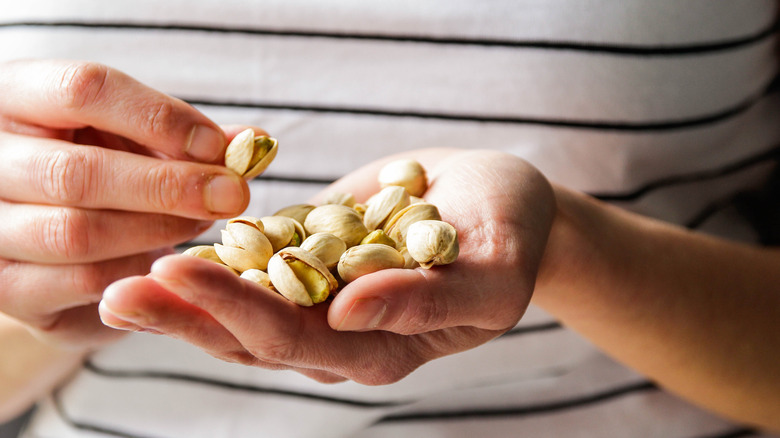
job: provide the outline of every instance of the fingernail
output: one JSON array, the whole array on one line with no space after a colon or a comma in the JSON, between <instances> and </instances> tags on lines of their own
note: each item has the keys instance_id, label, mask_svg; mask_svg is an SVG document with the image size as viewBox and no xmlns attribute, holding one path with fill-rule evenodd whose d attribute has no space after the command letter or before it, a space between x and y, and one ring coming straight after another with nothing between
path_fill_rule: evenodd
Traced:
<instances>
[{"instance_id":1,"label":"fingernail","mask_svg":"<svg viewBox=\"0 0 780 438\"><path fill-rule=\"evenodd\" d=\"M378 327L387 310L387 302L379 298L366 298L356 300L351 307L336 329L340 331L356 331L371 330Z\"/></svg>"},{"instance_id":2,"label":"fingernail","mask_svg":"<svg viewBox=\"0 0 780 438\"><path fill-rule=\"evenodd\" d=\"M138 331L142 329L142 327L132 322L128 321L128 319L133 319L134 316L138 317L137 315L123 314L120 318L117 313L107 307L104 301L101 301L99 305L99 315L104 325L115 329L131 331Z\"/></svg>"},{"instance_id":3,"label":"fingernail","mask_svg":"<svg viewBox=\"0 0 780 438\"><path fill-rule=\"evenodd\" d=\"M222 153L225 146L225 139L223 134L210 127L202 125L197 125L192 128L189 134L185 148L185 153L196 160L207 162L215 162Z\"/></svg>"},{"instance_id":4,"label":"fingernail","mask_svg":"<svg viewBox=\"0 0 780 438\"><path fill-rule=\"evenodd\" d=\"M204 189L204 203L207 210L213 213L238 213L244 204L244 192L240 177L236 175L216 175L209 180Z\"/></svg>"}]
</instances>

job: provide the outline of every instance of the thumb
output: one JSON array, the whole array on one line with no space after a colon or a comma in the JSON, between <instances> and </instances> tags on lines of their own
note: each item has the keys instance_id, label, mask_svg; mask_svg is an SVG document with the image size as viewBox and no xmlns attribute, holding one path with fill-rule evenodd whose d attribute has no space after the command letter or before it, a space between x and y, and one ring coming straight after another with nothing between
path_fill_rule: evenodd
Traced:
<instances>
[{"instance_id":1,"label":"thumb","mask_svg":"<svg viewBox=\"0 0 780 438\"><path fill-rule=\"evenodd\" d=\"M489 281L483 281L486 274L459 266L450 265L428 270L420 268L412 270L404 269L384 270L361 277L348 285L337 295L329 307L328 320L331 327L340 331L355 331L384 330L406 335L416 334L458 326L469 326L490 330L505 330L513 327L524 313L531 295L531 288L515 287L491 288Z\"/></svg>"}]
</instances>

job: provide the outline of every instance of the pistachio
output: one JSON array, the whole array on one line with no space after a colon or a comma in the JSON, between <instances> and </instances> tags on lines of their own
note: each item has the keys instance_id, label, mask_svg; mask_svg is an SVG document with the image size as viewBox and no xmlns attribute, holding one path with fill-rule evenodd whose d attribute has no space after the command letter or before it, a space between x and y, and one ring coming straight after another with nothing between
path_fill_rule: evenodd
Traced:
<instances>
[{"instance_id":1,"label":"pistachio","mask_svg":"<svg viewBox=\"0 0 780 438\"><path fill-rule=\"evenodd\" d=\"M348 207L354 207L356 202L354 197L351 193L333 192L329 192L322 201L322 205L335 204L344 205Z\"/></svg>"},{"instance_id":2,"label":"pistachio","mask_svg":"<svg viewBox=\"0 0 780 438\"><path fill-rule=\"evenodd\" d=\"M273 248L270 242L260 229L262 227L248 221L228 221L226 228L222 233L223 245L215 244L214 247L221 260L227 265L240 272L250 269L265 269L269 260L273 253Z\"/></svg>"},{"instance_id":3,"label":"pistachio","mask_svg":"<svg viewBox=\"0 0 780 438\"><path fill-rule=\"evenodd\" d=\"M362 218L354 209L342 205L332 204L317 207L308 214L304 223L304 227L307 233L312 234L322 232L333 234L341 239L346 243L347 247L356 246L368 233L368 231L363 223Z\"/></svg>"},{"instance_id":4,"label":"pistachio","mask_svg":"<svg viewBox=\"0 0 780 438\"><path fill-rule=\"evenodd\" d=\"M268 263L268 273L275 288L279 293L291 301L302 306L311 306L326 300L330 293L338 287L337 281L329 271L322 261L307 251L298 247L288 247L275 254Z\"/></svg>"},{"instance_id":5,"label":"pistachio","mask_svg":"<svg viewBox=\"0 0 780 438\"><path fill-rule=\"evenodd\" d=\"M435 265L442 265L451 263L456 260L459 252L459 248L457 232L451 224L437 220L423 220L412 224L409 226L406 238L406 246L410 255L419 263L421 267L428 269Z\"/></svg>"},{"instance_id":6,"label":"pistachio","mask_svg":"<svg viewBox=\"0 0 780 438\"><path fill-rule=\"evenodd\" d=\"M371 198L363 218L364 223L368 230L373 230L381 227L396 213L410 204L410 199L409 194L404 187L396 186L390 186L383 189L377 194Z\"/></svg>"},{"instance_id":7,"label":"pistachio","mask_svg":"<svg viewBox=\"0 0 780 438\"><path fill-rule=\"evenodd\" d=\"M272 244L273 252L277 252L281 249L288 246L300 246L301 242L305 239L305 232L302 225L297 221L289 217L281 216L267 216L260 219L264 225L264 234Z\"/></svg>"},{"instance_id":8,"label":"pistachio","mask_svg":"<svg viewBox=\"0 0 780 438\"><path fill-rule=\"evenodd\" d=\"M330 233L315 233L306 238L300 247L310 252L322 261L328 269L333 269L338 263L340 257L347 248L343 240Z\"/></svg>"},{"instance_id":9,"label":"pistachio","mask_svg":"<svg viewBox=\"0 0 780 438\"><path fill-rule=\"evenodd\" d=\"M277 153L278 148L278 144L277 140L266 136L255 136L253 129L248 129L236 135L227 147L225 154L225 165L232 170L241 175L246 179L251 179L262 173L274 159Z\"/></svg>"},{"instance_id":10,"label":"pistachio","mask_svg":"<svg viewBox=\"0 0 780 438\"><path fill-rule=\"evenodd\" d=\"M192 256L212 261L222 266L236 274L239 274L236 270L226 265L220 258L217 254L214 246L210 245L200 245L189 248L182 253L184 255Z\"/></svg>"},{"instance_id":11,"label":"pistachio","mask_svg":"<svg viewBox=\"0 0 780 438\"><path fill-rule=\"evenodd\" d=\"M387 245L381 244L367 244L355 246L350 248L342 254L337 267L340 278L348 283L364 275L379 271L384 269L401 268L405 265L405 261L401 253L397 250Z\"/></svg>"},{"instance_id":12,"label":"pistachio","mask_svg":"<svg viewBox=\"0 0 780 438\"><path fill-rule=\"evenodd\" d=\"M425 202L419 202L421 203L411 204L394 215L386 224L383 228L387 235L394 240L399 248L406 245L406 236L408 228L411 224L423 220L442 220L436 205Z\"/></svg>"},{"instance_id":13,"label":"pistachio","mask_svg":"<svg viewBox=\"0 0 780 438\"><path fill-rule=\"evenodd\" d=\"M422 165L418 162L414 160L403 159L394 161L387 164L381 169L378 175L378 180L381 187L394 186L398 186L405 187L408 192L413 196L420 197L426 192L428 184L426 173Z\"/></svg>"},{"instance_id":14,"label":"pistachio","mask_svg":"<svg viewBox=\"0 0 780 438\"><path fill-rule=\"evenodd\" d=\"M240 277L249 280L262 286L268 289L274 290L269 274L261 270L257 269L249 269L240 274Z\"/></svg>"},{"instance_id":15,"label":"pistachio","mask_svg":"<svg viewBox=\"0 0 780 438\"><path fill-rule=\"evenodd\" d=\"M357 203L352 207L362 216L364 216L367 209L367 204L363 203Z\"/></svg>"},{"instance_id":16,"label":"pistachio","mask_svg":"<svg viewBox=\"0 0 780 438\"><path fill-rule=\"evenodd\" d=\"M272 215L275 216L284 216L292 218L299 222L299 223L304 224L306 216L316 207L310 204L296 204L281 209Z\"/></svg>"},{"instance_id":17,"label":"pistachio","mask_svg":"<svg viewBox=\"0 0 780 438\"><path fill-rule=\"evenodd\" d=\"M378 229L371 232L365 237L361 240L360 245L371 244L382 244L390 246L394 248L396 247L396 242L392 239L381 229Z\"/></svg>"},{"instance_id":18,"label":"pistachio","mask_svg":"<svg viewBox=\"0 0 780 438\"><path fill-rule=\"evenodd\" d=\"M409 254L409 252L406 246L399 248L399 252L403 255L405 261L404 266L405 269L413 269L421 265Z\"/></svg>"}]
</instances>

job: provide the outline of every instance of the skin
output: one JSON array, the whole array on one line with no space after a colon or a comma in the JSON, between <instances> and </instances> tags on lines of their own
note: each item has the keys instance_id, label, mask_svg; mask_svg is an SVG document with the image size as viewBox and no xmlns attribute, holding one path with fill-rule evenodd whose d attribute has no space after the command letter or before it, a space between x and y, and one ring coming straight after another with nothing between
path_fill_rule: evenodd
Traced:
<instances>
[{"instance_id":1,"label":"skin","mask_svg":"<svg viewBox=\"0 0 780 438\"><path fill-rule=\"evenodd\" d=\"M514 156L488 151L426 150L404 155L424 163L432 183L426 198L439 207L443 218L460 231L460 258L453 264L430 270L387 270L364 276L346 286L328 306L300 307L207 261L185 256L165 256L152 263L150 273L122 271L128 262L110 262L128 254L104 254L113 245L94 243L92 258L80 253L85 263L117 263L116 269L88 293L62 292L51 287L33 300L23 295L47 275L6 277L21 285L3 294L2 310L37 330L42 327L35 317L58 315L80 308L83 325L54 324L45 334L89 346L106 341L90 330L98 326L96 302L102 322L117 329L152 331L184 340L223 360L272 369L292 369L325 383L349 379L372 386L396 382L426 362L478 346L514 327L532 300L593 341L599 348L692 402L738 420L776 430L780 429L773 407L780 405L778 364L780 333L775 329L780 310L780 261L777 250L744 246L704 236L613 208L565 188L551 185L533 166ZM179 239L195 232L182 217L214 218L202 210L156 210L137 198L122 204L132 224L136 214L147 219L168 211ZM361 168L336 183L330 190L351 193L360 201L377 191L376 174L390 158ZM43 261L13 261L44 270L64 257L31 240L28 254L49 254ZM82 208L102 214L110 195L98 191L87 205L55 204L54 209ZM144 251L169 244L150 227ZM183 136L145 156L180 152ZM54 137L16 132L32 144L47 143ZM175 162L179 165L217 169L205 164ZM55 295L59 301L53 308L42 304ZM111 87L87 95L109 95ZM154 139L134 138L136 146ZM0 79L7 89L9 78Z\"/></svg>"}]
</instances>

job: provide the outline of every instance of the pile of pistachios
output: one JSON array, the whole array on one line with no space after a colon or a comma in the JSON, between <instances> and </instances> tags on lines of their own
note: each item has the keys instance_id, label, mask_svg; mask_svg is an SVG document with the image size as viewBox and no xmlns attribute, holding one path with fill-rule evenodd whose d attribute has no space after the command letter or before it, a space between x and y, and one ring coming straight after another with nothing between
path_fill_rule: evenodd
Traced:
<instances>
[{"instance_id":1,"label":"pile of pistachios","mask_svg":"<svg viewBox=\"0 0 780 438\"><path fill-rule=\"evenodd\" d=\"M212 260L244 278L276 291L299 306L310 306L325 301L346 284L364 275L385 269L421 267L425 269L454 262L459 252L457 232L453 226L443 221L436 206L421 199L428 186L426 173L421 164L412 160L398 160L385 165L377 176L382 189L363 204L357 203L351 194L330 192L321 205L299 204L283 208L270 216L258 218L243 216L228 220L225 229L221 230L222 243L191 247L183 253ZM225 165L249 179L263 172L274 158L278 145L275 139L254 135L253 131L247 130L238 135L227 148Z\"/></svg>"}]
</instances>

